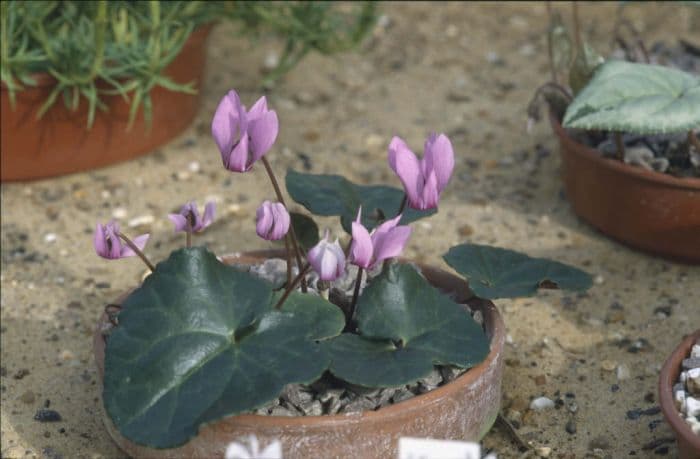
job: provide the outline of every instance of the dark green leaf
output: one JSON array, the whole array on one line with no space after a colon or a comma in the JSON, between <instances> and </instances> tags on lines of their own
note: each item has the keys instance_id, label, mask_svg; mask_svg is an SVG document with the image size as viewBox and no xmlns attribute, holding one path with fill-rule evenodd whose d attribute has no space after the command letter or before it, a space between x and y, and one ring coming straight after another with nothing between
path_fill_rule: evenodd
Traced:
<instances>
[{"instance_id":1,"label":"dark green leaf","mask_svg":"<svg viewBox=\"0 0 700 459\"><path fill-rule=\"evenodd\" d=\"M319 229L314 220L310 217L301 213L290 212L291 224L293 227L299 243L304 250L307 251L319 242Z\"/></svg>"},{"instance_id":2,"label":"dark green leaf","mask_svg":"<svg viewBox=\"0 0 700 459\"><path fill-rule=\"evenodd\" d=\"M329 358L314 339L339 334L343 326L342 314L331 306L311 297L304 299L294 296L282 311L272 310L275 299L269 283L220 263L212 253L200 248L177 250L123 302L118 326L107 341L105 360L104 402L107 411L122 434L134 442L158 448L167 448L180 445L196 434L200 425L230 415L249 411L275 398L287 383L308 383L318 378L328 366Z\"/></svg>"},{"instance_id":3,"label":"dark green leaf","mask_svg":"<svg viewBox=\"0 0 700 459\"><path fill-rule=\"evenodd\" d=\"M564 120L564 126L574 128L632 132L643 134L661 133L690 130L700 126L700 77L674 69L660 66L619 61L609 61L600 67L590 82L577 96L568 108Z\"/></svg>"},{"instance_id":4,"label":"dark green leaf","mask_svg":"<svg viewBox=\"0 0 700 459\"><path fill-rule=\"evenodd\" d=\"M367 186L357 185L338 175L326 175L304 174L289 169L286 176L286 184L288 192L293 199L314 214L324 216L340 216L342 226L346 232L351 233L351 223L356 217L358 209L362 205L362 222L364 226L371 230L387 219L393 218L399 210L404 194L401 190L386 186ZM405 224L433 214L436 210L418 211L410 208L406 208L400 223Z\"/></svg>"},{"instance_id":5,"label":"dark green leaf","mask_svg":"<svg viewBox=\"0 0 700 459\"><path fill-rule=\"evenodd\" d=\"M557 262L540 258L532 258L524 254L510 250L483 245L471 244L463 244L451 248L443 257L448 264L469 280L469 287L479 297L488 299L520 297L534 295L540 286L550 287L554 284L561 289L579 291L584 291L592 285L591 276L582 270Z\"/></svg>"},{"instance_id":6,"label":"dark green leaf","mask_svg":"<svg viewBox=\"0 0 700 459\"><path fill-rule=\"evenodd\" d=\"M342 335L328 341L328 348L332 357L331 370L336 376L352 383L374 387L390 387L409 383L427 375L435 364L452 365L467 368L480 363L489 352L489 341L482 329L472 318L466 309L432 286L411 266L404 264L393 264L373 280L361 295L357 305L357 319L360 336Z\"/></svg>"}]
</instances>

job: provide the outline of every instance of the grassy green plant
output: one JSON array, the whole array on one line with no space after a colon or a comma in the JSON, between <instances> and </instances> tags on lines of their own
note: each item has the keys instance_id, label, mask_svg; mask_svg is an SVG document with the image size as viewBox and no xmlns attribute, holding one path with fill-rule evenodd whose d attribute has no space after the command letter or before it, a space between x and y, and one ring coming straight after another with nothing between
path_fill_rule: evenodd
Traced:
<instances>
[{"instance_id":1,"label":"grassy green plant","mask_svg":"<svg viewBox=\"0 0 700 459\"><path fill-rule=\"evenodd\" d=\"M76 110L82 97L88 102L87 126L91 126L97 109L106 109L102 96L118 94L131 102L130 123L142 106L146 120L150 122L151 104L150 91L159 86L174 91L193 93L197 89L190 83L179 84L164 75L165 68L178 54L192 31L200 25L223 19L239 23L245 34L267 32L284 37L286 44L278 67L264 80L267 85L289 70L311 50L327 54L347 50L357 44L373 24L375 4L371 3L353 4L347 12L333 3L301 2L275 3L271 2L121 1L100 0L91 2L43 0L30 2L10 1L1 3L0 40L0 76L14 105L17 92L37 84L36 74L47 73L56 79L56 84L37 115L42 116L61 95L67 107Z\"/></svg>"}]
</instances>

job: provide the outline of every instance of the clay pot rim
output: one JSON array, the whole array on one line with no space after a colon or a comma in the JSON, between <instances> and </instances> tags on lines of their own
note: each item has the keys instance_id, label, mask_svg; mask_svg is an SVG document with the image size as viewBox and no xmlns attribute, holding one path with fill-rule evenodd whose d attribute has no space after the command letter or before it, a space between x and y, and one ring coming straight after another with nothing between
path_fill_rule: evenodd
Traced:
<instances>
[{"instance_id":1,"label":"clay pot rim","mask_svg":"<svg viewBox=\"0 0 700 459\"><path fill-rule=\"evenodd\" d=\"M572 154L582 157L602 167L617 173L629 175L642 181L646 181L654 183L658 185L695 191L700 190L700 178L690 177L682 178L663 173L653 171L649 171L642 168L630 165L616 159L604 158L596 149L578 142L572 138L561 124L557 117L550 113L550 121L552 128L561 141L576 147L569 149Z\"/></svg>"},{"instance_id":2,"label":"clay pot rim","mask_svg":"<svg viewBox=\"0 0 700 459\"><path fill-rule=\"evenodd\" d=\"M36 85L24 85L24 90L30 90L33 88L42 88L55 86L59 81L54 76L47 72L32 73L30 77L35 81ZM183 50L186 46L190 46L193 41L193 37L197 38L196 34L206 37L215 23L204 23L194 28L183 44ZM5 82L0 82L0 90L6 92L9 90ZM99 77L97 81L101 81ZM180 53L183 52L181 48Z\"/></svg>"},{"instance_id":3,"label":"clay pot rim","mask_svg":"<svg viewBox=\"0 0 700 459\"><path fill-rule=\"evenodd\" d=\"M671 426L679 441L685 442L700 453L700 435L694 434L690 427L680 415L679 411L676 408L673 396L673 386L676 382L681 371L681 363L683 359L687 357L693 344L700 339L700 329L699 329L685 337L669 356L661 370L658 385L660 405L661 410L666 420Z\"/></svg>"},{"instance_id":4,"label":"clay pot rim","mask_svg":"<svg viewBox=\"0 0 700 459\"><path fill-rule=\"evenodd\" d=\"M487 334L490 334L491 349L483 361L449 383L425 393L383 408L356 413L314 416L267 416L252 414L244 414L232 415L204 424L200 428L235 417L238 425L245 425L265 427L287 426L300 427L306 426L309 431L319 428L325 429L330 424L353 422L372 422L383 421L407 411L420 410L422 406L431 404L456 392L461 391L463 387L472 385L480 378L503 350L506 331L503 319L495 305L490 300L478 299L483 302L481 307ZM224 263L230 264L238 261L259 260L283 257L285 251L272 249L230 253L220 257ZM444 281L455 282L455 291L460 287L466 287L467 281L451 273L427 264L416 263L423 271L439 277ZM94 352L98 367L98 375L101 385L103 381L104 343L98 350L98 341L105 342L100 330L100 325L106 321L106 315L102 313L94 337ZM413 262L409 259L399 258L400 262ZM100 367L98 355L102 357Z\"/></svg>"}]
</instances>

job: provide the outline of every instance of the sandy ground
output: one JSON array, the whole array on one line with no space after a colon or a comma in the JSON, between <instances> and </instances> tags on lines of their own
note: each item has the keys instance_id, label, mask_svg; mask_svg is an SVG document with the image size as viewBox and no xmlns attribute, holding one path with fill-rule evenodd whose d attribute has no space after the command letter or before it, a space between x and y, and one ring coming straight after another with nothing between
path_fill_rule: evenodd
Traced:
<instances>
[{"instance_id":1,"label":"sandy ground","mask_svg":"<svg viewBox=\"0 0 700 459\"><path fill-rule=\"evenodd\" d=\"M386 165L386 147L392 134L401 135L418 151L428 131L448 132L458 156L454 178L442 199L440 214L416 224L408 255L444 266L439 257L452 245L465 241L493 244L567 262L588 270L596 277L595 286L584 296L547 292L525 300L497 301L512 336L503 386L504 409L521 413L519 435L537 447L551 447L551 458L676 456L670 430L657 411L656 383L659 367L683 334L700 325L700 269L646 256L609 240L575 217L563 194L556 143L547 125L539 125L529 137L525 132L525 107L536 86L546 80L545 4L390 4L382 5L386 17L359 53L334 57L310 56L269 94L270 105L278 111L282 131L270 158L279 175L288 167L321 173L339 172L358 182L400 184ZM226 26L218 26L211 37L202 105L196 122L172 143L141 159L96 171L31 183L2 185L2 457L123 457L102 427L96 373L91 353L91 332L104 305L137 282L144 271L137 258L110 263L95 256L90 239L95 224L121 212L123 225L135 217L154 216L156 221L142 226L153 234L147 253L157 261L183 243L164 216L187 200L215 197L224 216L199 240L220 253L268 246L254 232L254 212L260 200L274 196L261 168L245 175L225 172L208 127L219 97L234 86L248 105L261 94L257 87L265 57L279 47L278 41L265 39L253 46ZM625 14L651 39L673 40L700 30L699 14L677 4L629 5ZM616 4L583 4L581 14L592 42L607 51ZM504 459L521 455L509 435L497 426L483 440ZM530 399L542 395L563 401L563 406L539 412L527 410ZM46 402L63 417L59 423L40 423L32 417ZM329 218L322 223L339 232L338 222Z\"/></svg>"}]
</instances>

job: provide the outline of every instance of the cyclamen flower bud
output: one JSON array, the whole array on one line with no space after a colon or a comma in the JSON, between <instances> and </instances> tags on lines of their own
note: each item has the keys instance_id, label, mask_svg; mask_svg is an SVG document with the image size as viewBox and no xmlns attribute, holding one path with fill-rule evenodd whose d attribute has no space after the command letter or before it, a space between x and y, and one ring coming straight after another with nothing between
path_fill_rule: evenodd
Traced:
<instances>
[{"instance_id":1,"label":"cyclamen flower bud","mask_svg":"<svg viewBox=\"0 0 700 459\"><path fill-rule=\"evenodd\" d=\"M107 259L118 259L137 255L134 251L120 240L119 235L119 226L115 221L111 221L105 225L97 223L93 238L93 242L96 253L100 256ZM149 234L144 234L133 239L133 243L139 250L143 250L150 236Z\"/></svg>"},{"instance_id":2,"label":"cyclamen flower bud","mask_svg":"<svg viewBox=\"0 0 700 459\"><path fill-rule=\"evenodd\" d=\"M196 202L192 201L183 206L178 214L169 214L169 218L175 226L175 232L182 232L193 233L200 232L210 225L213 221L215 212L215 203L211 201L206 203L203 217L201 219L197 209Z\"/></svg>"},{"instance_id":3,"label":"cyclamen flower bud","mask_svg":"<svg viewBox=\"0 0 700 459\"><path fill-rule=\"evenodd\" d=\"M423 158L419 160L402 139L394 137L389 145L388 160L390 166L402 181L408 200L409 207L420 210L436 208L439 202L439 196L449 181L454 167L454 155L452 146L448 138L443 134L431 134L425 142Z\"/></svg>"},{"instance_id":4,"label":"cyclamen flower bud","mask_svg":"<svg viewBox=\"0 0 700 459\"><path fill-rule=\"evenodd\" d=\"M345 255L337 239L332 244L328 240L329 233L327 229L324 236L314 247L310 249L307 255L308 262L319 275L320 280L325 281L332 281L342 276L345 270Z\"/></svg>"},{"instance_id":5,"label":"cyclamen flower bud","mask_svg":"<svg viewBox=\"0 0 700 459\"><path fill-rule=\"evenodd\" d=\"M279 203L273 203L266 200L261 204L256 213L256 232L262 238L268 240L278 240L283 238L288 232L290 224L290 216L283 204Z\"/></svg>"},{"instance_id":6,"label":"cyclamen flower bud","mask_svg":"<svg viewBox=\"0 0 700 459\"><path fill-rule=\"evenodd\" d=\"M212 135L220 151L224 165L228 170L236 172L245 172L251 169L252 165L269 151L277 138L279 127L276 112L268 109L266 99L263 95L248 112L242 104L239 97L235 90L231 90L223 97L218 106L212 121Z\"/></svg>"},{"instance_id":7,"label":"cyclamen flower bud","mask_svg":"<svg viewBox=\"0 0 700 459\"><path fill-rule=\"evenodd\" d=\"M411 227L403 225L397 226L402 216L399 215L393 219L385 222L380 225L370 234L367 230L361 223L361 208L359 208L356 221L352 223L352 236L353 238L350 255L350 263L365 269L371 269L383 260L398 256L403 250L411 234Z\"/></svg>"}]
</instances>

